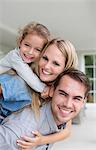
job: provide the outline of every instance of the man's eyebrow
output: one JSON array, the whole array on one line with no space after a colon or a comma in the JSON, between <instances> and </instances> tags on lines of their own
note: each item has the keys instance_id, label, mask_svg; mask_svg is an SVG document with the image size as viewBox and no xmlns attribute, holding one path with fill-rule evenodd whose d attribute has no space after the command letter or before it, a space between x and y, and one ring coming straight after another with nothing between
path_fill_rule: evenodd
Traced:
<instances>
[{"instance_id":1,"label":"man's eyebrow","mask_svg":"<svg viewBox=\"0 0 96 150\"><path fill-rule=\"evenodd\" d=\"M63 90L59 89L59 93L60 91L63 95L64 94L68 95L68 93L67 93Z\"/></svg>"},{"instance_id":2,"label":"man's eyebrow","mask_svg":"<svg viewBox=\"0 0 96 150\"><path fill-rule=\"evenodd\" d=\"M63 90L59 89L59 93L60 91L61 93L66 95L66 96L70 95ZM83 97L78 95L73 97L76 98L82 99Z\"/></svg>"}]
</instances>

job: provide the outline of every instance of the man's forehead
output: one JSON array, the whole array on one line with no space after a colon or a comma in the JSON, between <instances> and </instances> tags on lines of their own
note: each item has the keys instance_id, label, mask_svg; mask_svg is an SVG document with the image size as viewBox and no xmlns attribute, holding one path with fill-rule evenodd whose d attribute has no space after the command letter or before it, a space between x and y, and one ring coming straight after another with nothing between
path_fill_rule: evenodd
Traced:
<instances>
[{"instance_id":1,"label":"man's forehead","mask_svg":"<svg viewBox=\"0 0 96 150\"><path fill-rule=\"evenodd\" d=\"M69 80L75 80L73 79L68 75L63 75L60 80L59 84L61 84L61 83L66 81L66 79Z\"/></svg>"},{"instance_id":2,"label":"man's forehead","mask_svg":"<svg viewBox=\"0 0 96 150\"><path fill-rule=\"evenodd\" d=\"M66 93L70 93L71 94L72 93L75 97L75 95L79 95L84 96L85 94L85 88L83 84L76 80L67 75L64 75L60 80L58 87L58 90L62 90L66 92Z\"/></svg>"},{"instance_id":3,"label":"man's forehead","mask_svg":"<svg viewBox=\"0 0 96 150\"><path fill-rule=\"evenodd\" d=\"M72 78L68 75L63 75L65 76L62 76L59 83L59 88L60 86L65 87L63 86L67 87L65 86L73 87L73 85L77 86L77 87L81 86L81 83L78 81Z\"/></svg>"}]
</instances>

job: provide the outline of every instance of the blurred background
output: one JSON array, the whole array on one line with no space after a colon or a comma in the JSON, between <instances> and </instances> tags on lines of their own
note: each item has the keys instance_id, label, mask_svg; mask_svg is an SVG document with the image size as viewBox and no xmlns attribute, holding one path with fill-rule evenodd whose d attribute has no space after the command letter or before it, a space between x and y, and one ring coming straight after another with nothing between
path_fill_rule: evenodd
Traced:
<instances>
[{"instance_id":1,"label":"blurred background","mask_svg":"<svg viewBox=\"0 0 96 150\"><path fill-rule=\"evenodd\" d=\"M79 124L81 121L83 116L85 115L87 120L88 120L88 124L86 125L90 125L90 128L85 128L86 124L85 123L84 125L85 137L80 133L80 141L82 141L82 137L89 140L88 135L88 131L89 133L93 130L92 134L89 135L95 136L95 144L94 141L90 147L85 141L85 145L87 146L87 149L90 148L93 150L95 149L92 146L96 146L96 132L95 135L94 135L93 124L96 125L96 116L93 114L96 113L96 62L96 0L0 0L0 58L1 58L9 51L16 47L16 39L18 31L18 29L30 22L32 21L36 21L41 23L48 27L51 32L54 36L61 37L65 39L68 39L74 44L77 51L78 56L79 60L79 64L78 68L82 71L86 73L90 80L91 88L90 94L88 98L86 108L82 111L84 112L80 114L79 119L77 119L75 123ZM68 150L72 150L72 145L69 144L71 140L68 140L68 146L65 145L65 149ZM74 135L75 131L74 130L74 125L73 127L73 134L71 143L74 143L74 138L79 135ZM60 145L56 145L55 149L61 150L63 147ZM77 130L83 130L81 126L80 125L77 129ZM73 147L74 149L75 150L75 148L79 150L78 146L76 147L75 143ZM84 140L82 144L77 142L77 144L84 146ZM92 127L91 125L90 123L92 123ZM76 130L76 126L75 129ZM84 149L85 150L85 146Z\"/></svg>"},{"instance_id":2,"label":"blurred background","mask_svg":"<svg viewBox=\"0 0 96 150\"><path fill-rule=\"evenodd\" d=\"M96 103L96 0L0 0L0 57L1 57L6 54L9 50L13 49L16 45L16 38L18 31L19 28L23 26L32 21L36 21L41 23L47 26L54 36L60 37L71 40L71 41L75 46L78 54L79 60L79 69L83 71L87 74L90 79L91 87L90 97L88 98L88 102Z\"/></svg>"}]
</instances>

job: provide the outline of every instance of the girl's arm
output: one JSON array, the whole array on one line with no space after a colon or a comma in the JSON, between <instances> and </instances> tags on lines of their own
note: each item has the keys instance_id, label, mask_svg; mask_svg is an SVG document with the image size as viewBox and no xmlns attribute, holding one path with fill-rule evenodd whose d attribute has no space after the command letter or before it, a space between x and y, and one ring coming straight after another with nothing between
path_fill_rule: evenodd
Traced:
<instances>
[{"instance_id":1,"label":"girl's arm","mask_svg":"<svg viewBox=\"0 0 96 150\"><path fill-rule=\"evenodd\" d=\"M66 128L65 129L60 131L60 132L52 134L45 136L43 137L45 138L42 138L41 144L53 143L59 141L66 139L70 134L71 132L71 121L70 121L66 124Z\"/></svg>"},{"instance_id":2,"label":"girl's arm","mask_svg":"<svg viewBox=\"0 0 96 150\"><path fill-rule=\"evenodd\" d=\"M0 96L2 93L2 88L0 83Z\"/></svg>"},{"instance_id":3,"label":"girl's arm","mask_svg":"<svg viewBox=\"0 0 96 150\"><path fill-rule=\"evenodd\" d=\"M65 129L57 133L52 134L44 136L39 133L38 131L32 132L35 136L35 138L31 138L27 136L23 136L22 139L17 140L17 145L20 146L21 149L25 149L25 150L35 147L39 145L42 145L56 142L62 140L66 139L70 134L71 130L71 122L70 120L67 124Z\"/></svg>"},{"instance_id":4,"label":"girl's arm","mask_svg":"<svg viewBox=\"0 0 96 150\"><path fill-rule=\"evenodd\" d=\"M15 49L15 50L10 51L5 57L0 60L0 74L1 74L11 69L12 69L16 70L17 74L22 78L23 78L23 81L24 79L26 83L34 90L41 93L43 92L46 85L42 82L41 81L38 77L33 71L29 65L23 61L19 53L19 49Z\"/></svg>"}]
</instances>

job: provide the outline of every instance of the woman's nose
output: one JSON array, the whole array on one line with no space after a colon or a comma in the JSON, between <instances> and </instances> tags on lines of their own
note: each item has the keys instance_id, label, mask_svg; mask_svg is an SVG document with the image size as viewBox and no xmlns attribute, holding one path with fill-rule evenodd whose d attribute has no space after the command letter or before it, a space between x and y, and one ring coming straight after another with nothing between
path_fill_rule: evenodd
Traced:
<instances>
[{"instance_id":1,"label":"woman's nose","mask_svg":"<svg viewBox=\"0 0 96 150\"><path fill-rule=\"evenodd\" d=\"M45 65L46 70L47 69L50 69L51 67L51 63L49 62L48 61Z\"/></svg>"}]
</instances>

